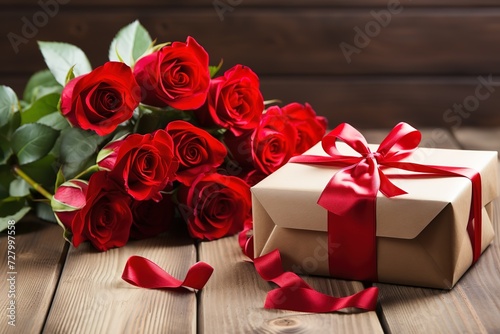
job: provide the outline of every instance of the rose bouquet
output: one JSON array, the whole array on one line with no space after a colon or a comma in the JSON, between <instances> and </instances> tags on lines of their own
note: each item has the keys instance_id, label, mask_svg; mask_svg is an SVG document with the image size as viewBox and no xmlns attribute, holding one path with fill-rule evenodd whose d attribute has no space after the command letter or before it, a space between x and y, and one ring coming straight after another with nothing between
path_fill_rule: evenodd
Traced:
<instances>
[{"instance_id":1,"label":"rose bouquet","mask_svg":"<svg viewBox=\"0 0 500 334\"><path fill-rule=\"evenodd\" d=\"M208 52L191 36L184 42L156 44L137 20L119 31L109 48L109 61L93 70L83 51L74 45L54 42L38 42L48 69L32 75L20 100L10 87L0 85L0 229L6 229L8 221L17 221L30 211L34 211L40 218L58 223L64 228L64 237L75 246L87 240L100 251L125 245L128 240L150 237L166 231L178 221L183 221L192 238L210 240L234 234L251 225L251 208L250 187L283 165L293 156L302 153L323 137L327 120L318 116L308 104L292 103L282 107L263 100L258 77L248 66L236 65L219 74L222 64L210 66Z\"/></svg>"}]
</instances>

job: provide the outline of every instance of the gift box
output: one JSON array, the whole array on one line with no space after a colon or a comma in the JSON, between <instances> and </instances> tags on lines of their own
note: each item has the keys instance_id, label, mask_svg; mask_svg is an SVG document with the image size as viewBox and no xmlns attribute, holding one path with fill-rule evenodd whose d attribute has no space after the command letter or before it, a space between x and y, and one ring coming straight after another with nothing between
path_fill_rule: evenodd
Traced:
<instances>
[{"instance_id":1,"label":"gift box","mask_svg":"<svg viewBox=\"0 0 500 334\"><path fill-rule=\"evenodd\" d=\"M368 239L356 230L332 237L330 215L329 211L318 204L318 199L335 174L350 168L326 163L305 163L289 162L252 188L254 231L254 252L257 257L278 249L281 253L285 269L304 274L328 276L344 279L366 280L425 287L451 289L493 240L494 234L492 223L493 200L497 195L497 152L442 149L416 148L411 153L405 151L404 158L397 163L377 167L384 174L381 178L407 193L389 197L377 190L374 207L359 205L351 208L355 214L365 211L374 217L373 238L374 249L371 260L358 254L358 247L363 248ZM480 175L480 192L475 213L479 208L481 218L472 220L473 183L466 177L427 172L407 170L392 166L402 162L409 170L411 166L444 166L448 168L460 167L475 171ZM349 145L338 141L334 144L338 154L346 156L360 155L351 147L359 144ZM302 156L329 157L323 147L325 143L318 143ZM367 278L361 277L355 272L351 273L351 265L356 270L371 266L375 268L375 274ZM344 242L351 245L344 253L340 252L343 261L332 265L331 260L336 251L342 249ZM373 159L379 145L368 145L364 159ZM340 192L336 194L338 201L353 194ZM392 152L404 144L390 143ZM360 258L370 263L357 263ZM471 231L475 227L476 237ZM479 244L474 245L474 237Z\"/></svg>"}]
</instances>

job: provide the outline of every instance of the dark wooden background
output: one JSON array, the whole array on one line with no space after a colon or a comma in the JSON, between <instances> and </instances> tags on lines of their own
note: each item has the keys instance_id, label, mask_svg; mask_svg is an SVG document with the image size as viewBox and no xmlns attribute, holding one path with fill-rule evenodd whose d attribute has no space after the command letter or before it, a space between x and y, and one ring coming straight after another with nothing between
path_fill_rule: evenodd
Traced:
<instances>
[{"instance_id":1,"label":"dark wooden background","mask_svg":"<svg viewBox=\"0 0 500 334\"><path fill-rule=\"evenodd\" d=\"M500 126L500 0L315 0L86 0L0 0L0 84L9 85L20 93L30 74L45 67L35 40L65 41L79 46L87 53L94 68L106 61L109 43L120 28L137 18L159 42L181 40L192 34L207 50L214 65L224 58L224 70L238 63L248 65L260 76L265 99L280 99L286 103L294 101L311 103L318 113L329 118L331 127L345 120L359 127L389 127L400 121L407 121L416 126L435 126L456 128L466 126ZM373 33L368 45L358 48L360 52L352 54L349 64L338 45L343 42L355 46L356 27L364 31L367 24L376 27L373 11L379 13L400 2L400 12L390 15L390 22ZM9 32L25 38L27 43L19 44L17 54L8 38ZM36 33L22 35L26 20L35 24ZM45 14L41 4L58 5L55 15ZM498 83L493 85L475 90L481 83L480 77ZM448 109L466 103L461 114ZM221 6L218 13L214 4Z\"/></svg>"}]
</instances>

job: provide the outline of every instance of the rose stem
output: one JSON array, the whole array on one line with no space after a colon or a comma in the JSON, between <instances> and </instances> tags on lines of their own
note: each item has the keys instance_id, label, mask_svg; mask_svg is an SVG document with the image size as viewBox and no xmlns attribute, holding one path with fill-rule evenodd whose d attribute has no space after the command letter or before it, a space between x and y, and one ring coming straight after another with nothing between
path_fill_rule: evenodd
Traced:
<instances>
[{"instance_id":1,"label":"rose stem","mask_svg":"<svg viewBox=\"0 0 500 334\"><path fill-rule=\"evenodd\" d=\"M16 165L14 166L13 167L13 171L23 179L30 185L38 192L42 195L49 200L51 200L53 196L38 183L25 173Z\"/></svg>"}]
</instances>

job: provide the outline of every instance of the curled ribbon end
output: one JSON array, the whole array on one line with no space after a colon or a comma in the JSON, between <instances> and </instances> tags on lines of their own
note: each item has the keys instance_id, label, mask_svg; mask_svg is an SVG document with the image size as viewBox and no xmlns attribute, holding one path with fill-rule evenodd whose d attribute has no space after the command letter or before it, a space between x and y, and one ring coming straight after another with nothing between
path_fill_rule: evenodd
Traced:
<instances>
[{"instance_id":1,"label":"curled ribbon end","mask_svg":"<svg viewBox=\"0 0 500 334\"><path fill-rule=\"evenodd\" d=\"M197 290L201 290L206 284L210 278L213 273L214 268L208 264L200 261L196 263L189 269L185 279L183 285L184 286L190 287Z\"/></svg>"},{"instance_id":2,"label":"curled ribbon end","mask_svg":"<svg viewBox=\"0 0 500 334\"><path fill-rule=\"evenodd\" d=\"M267 295L264 307L270 309L282 309L294 311L305 312L324 313L333 312L348 308L355 308L366 311L375 311L376 309L378 294L378 287L370 287L363 290L350 296L342 297L333 297L308 288L289 286L285 286L271 291Z\"/></svg>"}]
</instances>

